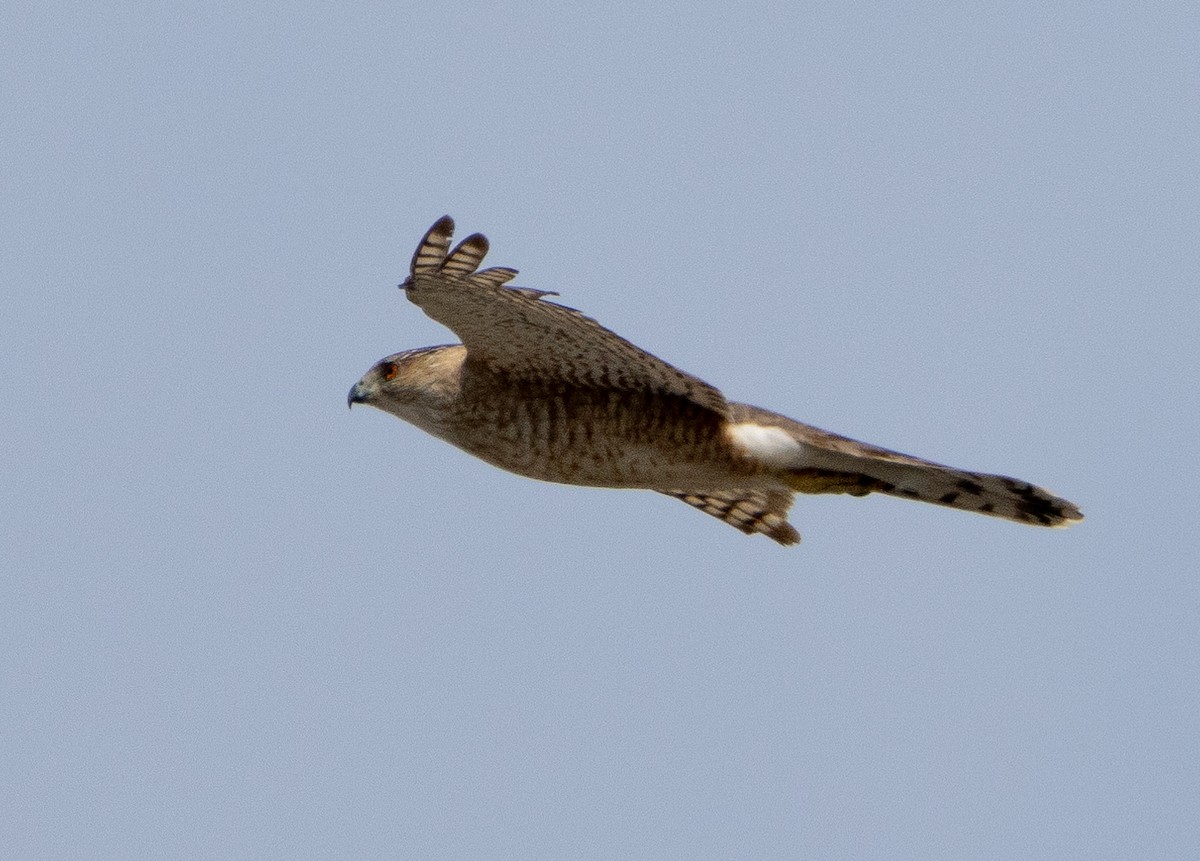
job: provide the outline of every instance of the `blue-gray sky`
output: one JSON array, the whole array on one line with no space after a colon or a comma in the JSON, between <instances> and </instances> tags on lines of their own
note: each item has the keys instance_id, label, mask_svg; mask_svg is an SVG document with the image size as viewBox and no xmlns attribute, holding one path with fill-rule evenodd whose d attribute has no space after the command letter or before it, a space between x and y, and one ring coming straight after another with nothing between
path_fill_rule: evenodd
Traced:
<instances>
[{"instance_id":1,"label":"blue-gray sky","mask_svg":"<svg viewBox=\"0 0 1200 861\"><path fill-rule=\"evenodd\" d=\"M1193 4L611 4L600 10L552 4L251 4L14 4L0 29L3 446L0 452L0 853L6 857L924 857L1185 857L1200 851L1197 484L1200 201L1200 19ZM395 290L421 232L443 212L492 238L491 263L521 268L520 284L546 289L730 395L849 435L951 464L1026 477L1077 501L1089 518L1071 531L1045 531L890 499L800 498L793 514L805 542L791 550L750 538L663 496L543 485L497 471L381 413L345 408L345 391L380 356L452 338Z\"/></svg>"}]
</instances>

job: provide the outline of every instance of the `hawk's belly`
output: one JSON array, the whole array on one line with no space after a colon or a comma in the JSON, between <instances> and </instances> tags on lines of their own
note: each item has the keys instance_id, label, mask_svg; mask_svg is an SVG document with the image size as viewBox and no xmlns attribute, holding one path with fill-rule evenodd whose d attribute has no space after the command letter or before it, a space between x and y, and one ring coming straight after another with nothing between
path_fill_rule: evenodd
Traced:
<instances>
[{"instance_id":1,"label":"hawk's belly","mask_svg":"<svg viewBox=\"0 0 1200 861\"><path fill-rule=\"evenodd\" d=\"M684 399L650 393L576 389L554 392L531 391L526 387L490 391L484 396L463 398L445 438L462 449L501 468L540 480L592 486L663 489L774 486L764 471L737 454L728 441L722 416Z\"/></svg>"}]
</instances>

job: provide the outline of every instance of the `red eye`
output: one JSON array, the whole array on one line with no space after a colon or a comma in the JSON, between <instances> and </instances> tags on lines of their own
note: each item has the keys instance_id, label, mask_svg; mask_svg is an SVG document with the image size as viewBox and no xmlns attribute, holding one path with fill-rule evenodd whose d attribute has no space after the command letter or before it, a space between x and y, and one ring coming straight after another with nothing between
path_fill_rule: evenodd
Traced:
<instances>
[{"instance_id":1,"label":"red eye","mask_svg":"<svg viewBox=\"0 0 1200 861\"><path fill-rule=\"evenodd\" d=\"M388 381L392 380L395 376L397 372L397 365L393 362L387 362L381 366L381 373L384 379Z\"/></svg>"}]
</instances>

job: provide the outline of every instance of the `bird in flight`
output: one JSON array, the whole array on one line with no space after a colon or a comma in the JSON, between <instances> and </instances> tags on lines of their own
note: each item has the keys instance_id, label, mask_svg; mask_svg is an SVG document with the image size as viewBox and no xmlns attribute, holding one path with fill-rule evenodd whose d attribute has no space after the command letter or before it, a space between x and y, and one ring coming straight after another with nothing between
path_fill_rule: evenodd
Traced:
<instances>
[{"instance_id":1,"label":"bird in flight","mask_svg":"<svg viewBox=\"0 0 1200 861\"><path fill-rule=\"evenodd\" d=\"M518 271L503 267L478 269L490 246L483 234L471 234L451 250L454 221L447 215L433 224L419 244L402 289L427 315L451 329L463 343L406 350L381 359L350 389L348 404L364 403L391 414L500 468L535 479L583 486L648 489L672 496L748 534L763 534L785 546L801 539L786 517L795 493L866 495L875 492L1042 526L1061 527L1083 518L1077 506L1023 480L956 469L833 434L758 407L729 401L716 388L641 349L577 311L546 299L556 293L508 285Z\"/></svg>"}]
</instances>

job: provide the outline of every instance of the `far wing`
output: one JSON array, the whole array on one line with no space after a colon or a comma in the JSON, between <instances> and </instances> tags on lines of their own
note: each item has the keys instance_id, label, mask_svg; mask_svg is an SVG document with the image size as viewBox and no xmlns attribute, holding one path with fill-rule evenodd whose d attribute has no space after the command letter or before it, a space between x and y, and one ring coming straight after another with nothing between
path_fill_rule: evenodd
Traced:
<instances>
[{"instance_id":1,"label":"far wing","mask_svg":"<svg viewBox=\"0 0 1200 861\"><path fill-rule=\"evenodd\" d=\"M551 292L505 286L518 273L511 268L497 267L476 271L489 248L485 236L473 233L450 250L454 221L445 215L430 228L414 255L410 275L402 285L410 299L429 316L454 331L466 346L469 358L481 362L494 371L533 381L556 382L582 387L663 393L684 398L725 415L728 404L716 388L648 353L577 311L544 299Z\"/></svg>"},{"instance_id":2,"label":"far wing","mask_svg":"<svg viewBox=\"0 0 1200 861\"><path fill-rule=\"evenodd\" d=\"M687 491L675 490L663 492L725 522L749 535L760 533L785 546L800 542L800 535L787 521L787 513L792 503L792 493L787 491L746 489L719 491Z\"/></svg>"}]
</instances>

